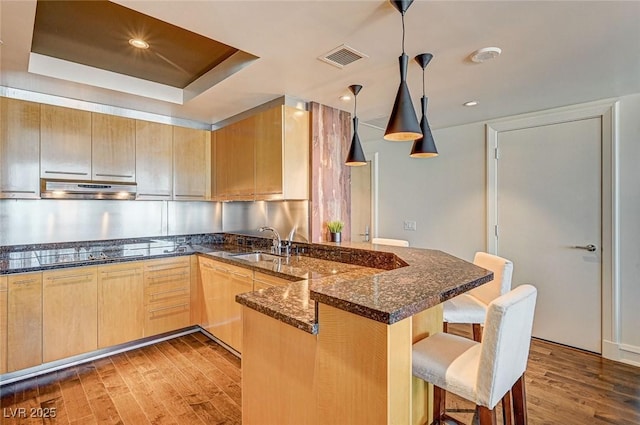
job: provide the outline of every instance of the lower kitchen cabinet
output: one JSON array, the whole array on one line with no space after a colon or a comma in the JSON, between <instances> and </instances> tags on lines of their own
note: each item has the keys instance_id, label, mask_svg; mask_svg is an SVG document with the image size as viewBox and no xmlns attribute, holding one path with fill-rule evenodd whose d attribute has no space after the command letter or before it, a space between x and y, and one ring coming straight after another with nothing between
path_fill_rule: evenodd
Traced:
<instances>
[{"instance_id":1,"label":"lower kitchen cabinet","mask_svg":"<svg viewBox=\"0 0 640 425\"><path fill-rule=\"evenodd\" d=\"M42 304L43 308L42 337L43 351L43 362L48 362L92 351L97 349L97 266L43 272Z\"/></svg>"},{"instance_id":2,"label":"lower kitchen cabinet","mask_svg":"<svg viewBox=\"0 0 640 425\"><path fill-rule=\"evenodd\" d=\"M151 336L187 327L192 324L190 306L191 302L190 291L191 282L190 271L190 258L185 256L154 260L144 262L144 336Z\"/></svg>"},{"instance_id":3,"label":"lower kitchen cabinet","mask_svg":"<svg viewBox=\"0 0 640 425\"><path fill-rule=\"evenodd\" d=\"M35 273L19 274L7 276L8 293L7 291L7 372L14 371L42 364L42 326L43 322L42 305L42 272Z\"/></svg>"},{"instance_id":4,"label":"lower kitchen cabinet","mask_svg":"<svg viewBox=\"0 0 640 425\"><path fill-rule=\"evenodd\" d=\"M253 290L256 291L261 289L265 289L276 286L285 286L291 283L291 281L263 273L259 272L254 272L253 286Z\"/></svg>"},{"instance_id":5,"label":"lower kitchen cabinet","mask_svg":"<svg viewBox=\"0 0 640 425\"><path fill-rule=\"evenodd\" d=\"M7 301L8 297L8 289L6 276L0 276L0 374L7 373L7 309L8 305Z\"/></svg>"},{"instance_id":6,"label":"lower kitchen cabinet","mask_svg":"<svg viewBox=\"0 0 640 425\"><path fill-rule=\"evenodd\" d=\"M238 352L242 352L242 324L241 305L234 300L237 294L253 291L253 271L206 258L200 257L199 262L201 275L202 293L202 318L201 323L203 327L214 336Z\"/></svg>"},{"instance_id":7,"label":"lower kitchen cabinet","mask_svg":"<svg viewBox=\"0 0 640 425\"><path fill-rule=\"evenodd\" d=\"M143 264L139 262L126 263L110 265L103 265L98 267L98 307L97 311L98 317L97 321L98 331L98 348L103 348L136 340L144 336Z\"/></svg>"}]
</instances>

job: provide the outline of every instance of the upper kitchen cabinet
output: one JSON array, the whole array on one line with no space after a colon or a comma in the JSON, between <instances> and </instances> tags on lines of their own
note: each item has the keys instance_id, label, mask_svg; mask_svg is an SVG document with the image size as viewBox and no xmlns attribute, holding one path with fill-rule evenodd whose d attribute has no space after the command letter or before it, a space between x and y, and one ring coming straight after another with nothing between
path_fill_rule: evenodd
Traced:
<instances>
[{"instance_id":1,"label":"upper kitchen cabinet","mask_svg":"<svg viewBox=\"0 0 640 425\"><path fill-rule=\"evenodd\" d=\"M215 198L219 200L258 200L281 199L289 200L308 199L309 173L309 112L286 106L276 106L224 127L214 132L214 169L213 180Z\"/></svg>"},{"instance_id":2,"label":"upper kitchen cabinet","mask_svg":"<svg viewBox=\"0 0 640 425\"><path fill-rule=\"evenodd\" d=\"M214 198L221 200L253 200L255 191L255 147L256 117L253 116L229 125L213 133L214 140L213 145L214 163L213 178Z\"/></svg>"},{"instance_id":3,"label":"upper kitchen cabinet","mask_svg":"<svg viewBox=\"0 0 640 425\"><path fill-rule=\"evenodd\" d=\"M256 199L286 199L290 200L309 199L309 147L310 143L309 112L286 106L281 106L263 112L257 115L257 127L255 143L255 187Z\"/></svg>"},{"instance_id":4,"label":"upper kitchen cabinet","mask_svg":"<svg viewBox=\"0 0 640 425\"><path fill-rule=\"evenodd\" d=\"M40 104L2 97L0 101L0 198L37 198L39 194L40 128Z\"/></svg>"},{"instance_id":5,"label":"upper kitchen cabinet","mask_svg":"<svg viewBox=\"0 0 640 425\"><path fill-rule=\"evenodd\" d=\"M172 174L173 128L169 125L137 120L136 125L136 165L137 199L172 199Z\"/></svg>"},{"instance_id":6,"label":"upper kitchen cabinet","mask_svg":"<svg viewBox=\"0 0 640 425\"><path fill-rule=\"evenodd\" d=\"M92 113L92 140L91 145L92 157L91 161L92 181L136 182L136 121L129 118L103 114Z\"/></svg>"},{"instance_id":7,"label":"upper kitchen cabinet","mask_svg":"<svg viewBox=\"0 0 640 425\"><path fill-rule=\"evenodd\" d=\"M175 126L173 130L173 199L178 200L205 200L210 198L210 187L211 149L210 145L211 137L211 131L193 129Z\"/></svg>"},{"instance_id":8,"label":"upper kitchen cabinet","mask_svg":"<svg viewBox=\"0 0 640 425\"><path fill-rule=\"evenodd\" d=\"M91 122L92 113L80 110L42 104L41 113L40 177L44 178L78 179L90 179L92 175L91 170L92 155L91 150L92 126Z\"/></svg>"}]
</instances>

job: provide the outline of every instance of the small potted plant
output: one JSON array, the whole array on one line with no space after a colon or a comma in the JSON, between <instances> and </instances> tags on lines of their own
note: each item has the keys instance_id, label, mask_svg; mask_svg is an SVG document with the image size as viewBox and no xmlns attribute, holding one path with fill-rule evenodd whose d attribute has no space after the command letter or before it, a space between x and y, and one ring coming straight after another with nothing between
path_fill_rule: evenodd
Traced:
<instances>
[{"instance_id":1,"label":"small potted plant","mask_svg":"<svg viewBox=\"0 0 640 425\"><path fill-rule=\"evenodd\" d=\"M332 220L334 221L329 221L327 224L330 234L330 241L333 242L341 242L341 233L345 223L340 220Z\"/></svg>"}]
</instances>

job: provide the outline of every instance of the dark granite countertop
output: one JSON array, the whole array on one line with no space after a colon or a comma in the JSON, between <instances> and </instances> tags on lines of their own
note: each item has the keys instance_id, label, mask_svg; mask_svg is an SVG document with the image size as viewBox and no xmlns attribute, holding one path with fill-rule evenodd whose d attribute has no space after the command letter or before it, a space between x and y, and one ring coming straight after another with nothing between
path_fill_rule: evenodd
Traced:
<instances>
[{"instance_id":1,"label":"dark granite countertop","mask_svg":"<svg viewBox=\"0 0 640 425\"><path fill-rule=\"evenodd\" d=\"M54 269L197 254L290 280L291 284L238 295L235 300L242 304L310 333L317 333L316 302L327 304L383 323L392 324L491 280L494 276L491 272L442 251L355 243L297 244L296 249L304 255L293 255L288 259L252 262L236 258L232 254L254 252L266 240L256 240L243 236L216 234L201 235L85 242L22 246L0 247L0 275Z\"/></svg>"},{"instance_id":2,"label":"dark granite countertop","mask_svg":"<svg viewBox=\"0 0 640 425\"><path fill-rule=\"evenodd\" d=\"M392 324L469 290L493 279L493 273L442 251L374 245L366 243L343 243L337 244L317 244L316 251L337 249L352 262L367 264L377 253L386 256L392 253L397 268L390 270L369 268L363 265L356 269L326 276L320 276L293 283L284 288L273 288L239 295L235 298L239 303L311 333L318 333L315 306L315 302L321 302L383 323ZM381 264L373 260L373 264Z\"/></svg>"}]
</instances>

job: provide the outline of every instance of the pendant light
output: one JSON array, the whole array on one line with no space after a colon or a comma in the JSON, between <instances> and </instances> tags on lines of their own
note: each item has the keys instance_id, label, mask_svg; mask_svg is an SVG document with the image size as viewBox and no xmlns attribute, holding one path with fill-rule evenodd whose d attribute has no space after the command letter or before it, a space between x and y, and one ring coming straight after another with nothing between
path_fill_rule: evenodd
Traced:
<instances>
[{"instance_id":1,"label":"pendant light","mask_svg":"<svg viewBox=\"0 0 640 425\"><path fill-rule=\"evenodd\" d=\"M348 155L345 164L349 166L362 166L367 164L366 158L362 149L359 137L357 130L358 130L357 105L357 96L363 86L359 85L350 85L349 90L354 94L354 103L353 126L353 135Z\"/></svg>"},{"instance_id":2,"label":"pendant light","mask_svg":"<svg viewBox=\"0 0 640 425\"><path fill-rule=\"evenodd\" d=\"M408 64L408 57L405 52L404 47L405 33L404 16L406 11L414 0L392 0L391 3L401 14L402 18L402 54L399 58L400 72L400 85L395 100L392 112L384 134L384 139L391 141L408 141L415 140L422 136L406 81L407 68Z\"/></svg>"},{"instance_id":3,"label":"pendant light","mask_svg":"<svg viewBox=\"0 0 640 425\"><path fill-rule=\"evenodd\" d=\"M421 99L422 115L420 123L420 127L422 132L422 137L416 139L413 145L410 156L416 158L426 158L438 156L438 154L432 134L426 115L428 99L425 94L425 83L424 72L433 55L429 53L423 53L416 56L415 60L421 67L423 71L423 94Z\"/></svg>"}]
</instances>

